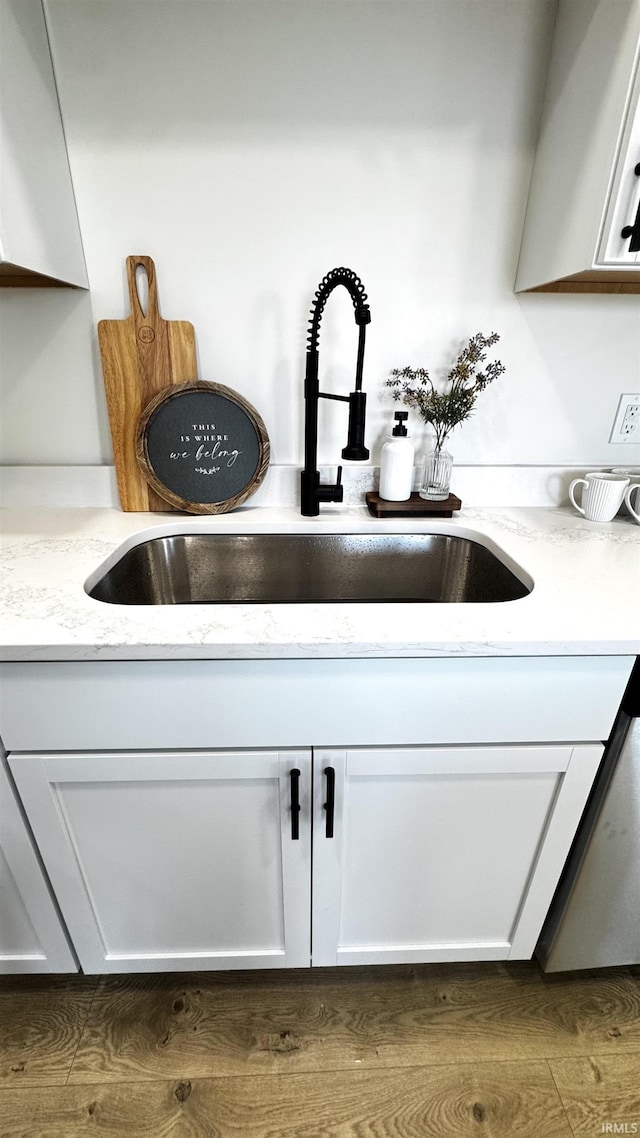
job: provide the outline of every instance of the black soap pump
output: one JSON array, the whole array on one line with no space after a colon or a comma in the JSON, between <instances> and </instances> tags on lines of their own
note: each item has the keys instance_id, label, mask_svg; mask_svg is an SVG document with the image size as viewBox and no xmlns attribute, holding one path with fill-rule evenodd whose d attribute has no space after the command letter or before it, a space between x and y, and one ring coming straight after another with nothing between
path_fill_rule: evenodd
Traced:
<instances>
[{"instance_id":1,"label":"black soap pump","mask_svg":"<svg viewBox=\"0 0 640 1138\"><path fill-rule=\"evenodd\" d=\"M414 455L414 448L409 438L405 422L408 418L408 412L396 412L394 417L396 421L392 431L383 445L381 457L379 492L380 498L387 501L407 501L411 495L413 479Z\"/></svg>"}]
</instances>

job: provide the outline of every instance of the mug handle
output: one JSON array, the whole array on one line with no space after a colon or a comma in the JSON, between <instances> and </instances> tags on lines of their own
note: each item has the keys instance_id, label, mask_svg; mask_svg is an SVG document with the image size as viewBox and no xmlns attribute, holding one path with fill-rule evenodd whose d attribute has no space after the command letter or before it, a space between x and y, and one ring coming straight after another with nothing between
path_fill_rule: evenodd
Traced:
<instances>
[{"instance_id":1,"label":"mug handle","mask_svg":"<svg viewBox=\"0 0 640 1138\"><path fill-rule=\"evenodd\" d=\"M640 489L640 483L635 483L628 486L625 491L624 496L625 503L630 512L638 524L640 524L640 516L636 511L631 504L631 498L634 492Z\"/></svg>"},{"instance_id":2,"label":"mug handle","mask_svg":"<svg viewBox=\"0 0 640 1138\"><path fill-rule=\"evenodd\" d=\"M577 478L572 481L569 487L569 496L572 503L576 510L583 515L585 515L585 511L576 501L574 495L574 489L577 485L582 484L586 486L588 485L587 480L583 478Z\"/></svg>"}]
</instances>

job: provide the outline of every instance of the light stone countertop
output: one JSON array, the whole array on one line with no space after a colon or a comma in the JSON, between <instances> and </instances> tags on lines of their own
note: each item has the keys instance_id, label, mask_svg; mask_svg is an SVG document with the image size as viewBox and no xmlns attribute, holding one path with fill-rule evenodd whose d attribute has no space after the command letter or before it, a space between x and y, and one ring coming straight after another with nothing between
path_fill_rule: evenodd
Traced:
<instances>
[{"instance_id":1,"label":"light stone countertop","mask_svg":"<svg viewBox=\"0 0 640 1138\"><path fill-rule=\"evenodd\" d=\"M410 657L573 655L640 655L640 528L626 515L607 523L587 522L567 507L466 509L452 519L373 520L365 507L326 506L318 518L304 520L294 508L247 507L230 514L212 517L159 514L127 514L115 509L8 509L1 511L0 568L0 659L15 661L76 660ZM157 606L117 606L90 599L83 583L123 545L135 545L141 533L146 537L181 532L438 532L477 536L534 580L533 592L523 599L506 603L438 604L400 603L244 604Z\"/></svg>"}]
</instances>

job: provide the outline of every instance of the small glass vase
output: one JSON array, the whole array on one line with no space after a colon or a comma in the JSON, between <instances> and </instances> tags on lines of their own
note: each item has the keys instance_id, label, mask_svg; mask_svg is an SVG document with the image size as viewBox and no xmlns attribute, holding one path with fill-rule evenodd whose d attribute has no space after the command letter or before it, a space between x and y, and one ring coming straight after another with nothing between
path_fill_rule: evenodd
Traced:
<instances>
[{"instance_id":1,"label":"small glass vase","mask_svg":"<svg viewBox=\"0 0 640 1138\"><path fill-rule=\"evenodd\" d=\"M420 497L429 501L443 501L449 497L453 458L445 446L436 447L426 455L422 483L419 492Z\"/></svg>"}]
</instances>

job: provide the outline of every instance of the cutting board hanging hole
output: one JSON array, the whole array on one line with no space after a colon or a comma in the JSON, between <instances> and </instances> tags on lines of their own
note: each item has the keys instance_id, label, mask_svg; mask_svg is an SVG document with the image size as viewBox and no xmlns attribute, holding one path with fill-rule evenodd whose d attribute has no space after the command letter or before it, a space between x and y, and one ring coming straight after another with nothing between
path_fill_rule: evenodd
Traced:
<instances>
[{"instance_id":1,"label":"cutting board hanging hole","mask_svg":"<svg viewBox=\"0 0 640 1138\"><path fill-rule=\"evenodd\" d=\"M143 317L147 317L149 301L149 281L146 266L137 263L135 271L135 285L138 302Z\"/></svg>"}]
</instances>

